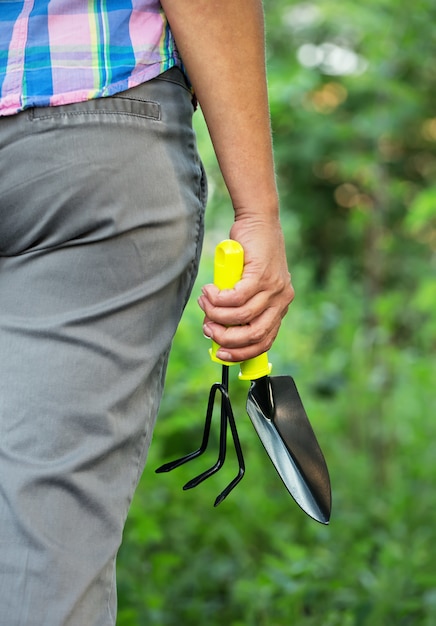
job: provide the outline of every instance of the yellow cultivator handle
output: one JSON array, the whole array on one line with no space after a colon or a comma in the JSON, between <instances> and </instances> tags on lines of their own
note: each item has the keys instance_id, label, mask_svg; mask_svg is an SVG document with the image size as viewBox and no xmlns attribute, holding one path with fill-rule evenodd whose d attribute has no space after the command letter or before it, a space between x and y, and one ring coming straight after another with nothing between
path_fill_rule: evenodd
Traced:
<instances>
[{"instance_id":1,"label":"yellow cultivator handle","mask_svg":"<svg viewBox=\"0 0 436 626\"><path fill-rule=\"evenodd\" d=\"M227 289L232 289L242 277L244 265L244 252L242 247L238 242L229 239L221 242L215 249L214 268L214 283L220 290ZM243 380L253 380L268 375L271 371L271 364L268 363L268 356L266 352L259 356L241 363L239 378ZM225 365L233 365L233 362L224 362L215 355L219 348L218 344L212 340L212 347L209 352L212 360Z\"/></svg>"}]
</instances>

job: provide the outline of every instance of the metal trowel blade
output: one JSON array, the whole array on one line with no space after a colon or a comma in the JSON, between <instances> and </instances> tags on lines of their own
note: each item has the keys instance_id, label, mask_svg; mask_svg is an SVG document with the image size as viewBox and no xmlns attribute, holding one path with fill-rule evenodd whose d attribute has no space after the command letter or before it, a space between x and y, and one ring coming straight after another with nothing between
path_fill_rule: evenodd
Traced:
<instances>
[{"instance_id":1,"label":"metal trowel blade","mask_svg":"<svg viewBox=\"0 0 436 626\"><path fill-rule=\"evenodd\" d=\"M329 474L325 460L304 408L293 379L289 376L265 377L252 381L247 400L247 412L266 451L287 489L296 502L310 517L323 524L329 524L331 509L331 490Z\"/></svg>"}]
</instances>

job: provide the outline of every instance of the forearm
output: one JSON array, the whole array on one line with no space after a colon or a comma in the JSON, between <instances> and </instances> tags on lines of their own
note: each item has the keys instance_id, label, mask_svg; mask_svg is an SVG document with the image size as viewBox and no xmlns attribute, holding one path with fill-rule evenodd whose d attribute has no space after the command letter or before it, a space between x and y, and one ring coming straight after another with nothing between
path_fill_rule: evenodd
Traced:
<instances>
[{"instance_id":1,"label":"forearm","mask_svg":"<svg viewBox=\"0 0 436 626\"><path fill-rule=\"evenodd\" d=\"M244 274L233 290L218 290L214 285L206 285L198 302L205 313L204 333L223 347L217 355L226 360L247 360L270 348L294 293L287 267L283 235L279 220L279 207L274 168L269 115L265 62L263 12L261 0L161 0L179 49L203 111L219 164L235 210L235 221L230 231L231 238L240 242L244 249Z\"/></svg>"},{"instance_id":2,"label":"forearm","mask_svg":"<svg viewBox=\"0 0 436 626\"><path fill-rule=\"evenodd\" d=\"M271 143L271 138L265 70L263 12L261 0L161 0L206 120L217 158L235 210L236 219L247 218L263 220L278 216L278 203Z\"/></svg>"}]
</instances>

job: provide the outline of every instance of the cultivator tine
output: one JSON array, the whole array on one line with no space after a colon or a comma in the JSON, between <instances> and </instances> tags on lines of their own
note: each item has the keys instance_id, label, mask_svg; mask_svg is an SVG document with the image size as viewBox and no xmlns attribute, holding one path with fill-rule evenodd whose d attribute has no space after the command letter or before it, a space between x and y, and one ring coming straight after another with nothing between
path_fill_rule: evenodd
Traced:
<instances>
[{"instance_id":1,"label":"cultivator tine","mask_svg":"<svg viewBox=\"0 0 436 626\"><path fill-rule=\"evenodd\" d=\"M215 507L219 505L242 479L245 472L245 464L239 438L233 413L229 398L226 394L227 405L227 417L230 427L232 435L239 466L238 473L234 479L229 484L217 497L214 503Z\"/></svg>"},{"instance_id":2,"label":"cultivator tine","mask_svg":"<svg viewBox=\"0 0 436 626\"><path fill-rule=\"evenodd\" d=\"M221 387L221 383L215 383L211 388L209 396L208 404L203 435L202 441L200 447L196 450L178 459L165 464L156 469L156 473L161 473L168 472L202 455L207 448L209 440L213 410L214 401L217 390Z\"/></svg>"}]
</instances>

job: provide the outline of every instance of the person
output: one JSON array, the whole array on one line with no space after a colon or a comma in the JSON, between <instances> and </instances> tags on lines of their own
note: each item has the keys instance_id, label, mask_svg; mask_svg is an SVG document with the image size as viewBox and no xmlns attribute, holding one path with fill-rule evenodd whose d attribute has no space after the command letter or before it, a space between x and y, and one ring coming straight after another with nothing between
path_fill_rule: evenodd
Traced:
<instances>
[{"instance_id":1,"label":"person","mask_svg":"<svg viewBox=\"0 0 436 626\"><path fill-rule=\"evenodd\" d=\"M270 348L294 294L286 260L272 152L265 69L262 0L118 0L106 3L64 0L21 0L0 3L0 590L1 623L12 626L110 626L116 622L115 562L128 509L145 461L161 397L170 345L196 276L202 243L206 182L192 128L194 93L201 106L234 210L230 236L245 247L245 266L242 280L231 290L222 291L206 284L198 301L204 312L204 334L222 345L218 356L229 361L247 360Z\"/></svg>"}]
</instances>

